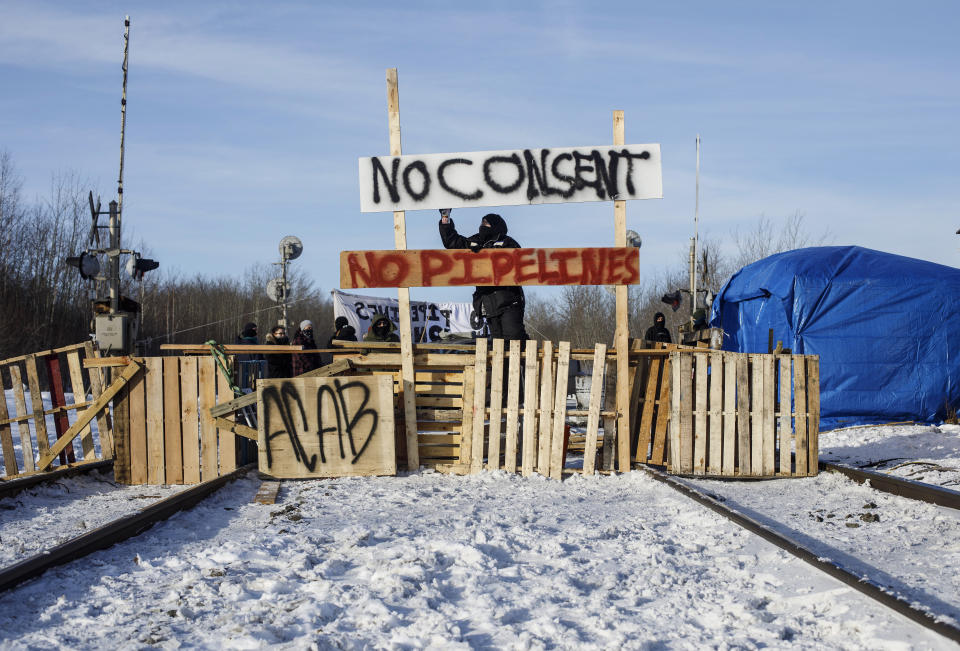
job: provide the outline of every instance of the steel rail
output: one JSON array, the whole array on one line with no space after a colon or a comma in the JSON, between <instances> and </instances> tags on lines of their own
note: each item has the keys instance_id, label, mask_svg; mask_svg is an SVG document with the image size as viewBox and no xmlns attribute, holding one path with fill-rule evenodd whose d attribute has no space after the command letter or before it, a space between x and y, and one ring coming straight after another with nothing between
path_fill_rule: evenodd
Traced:
<instances>
[{"instance_id":1,"label":"steel rail","mask_svg":"<svg viewBox=\"0 0 960 651\"><path fill-rule=\"evenodd\" d=\"M0 481L0 499L12 497L22 491L42 483L51 482L66 477L74 476L97 470L111 469L115 460L109 459L98 461L83 462L73 465L58 467L53 470Z\"/></svg>"},{"instance_id":2,"label":"steel rail","mask_svg":"<svg viewBox=\"0 0 960 651\"><path fill-rule=\"evenodd\" d=\"M819 556L801 544L773 530L748 516L725 505L719 501L665 473L641 464L640 469L652 478L665 484L719 514L849 586L911 620L955 642L960 643L960 626L948 623L953 617L920 609L904 599L887 591L865 578L852 573L830 560Z\"/></svg>"},{"instance_id":3,"label":"steel rail","mask_svg":"<svg viewBox=\"0 0 960 651\"><path fill-rule=\"evenodd\" d=\"M931 484L892 476L883 473L832 463L820 461L819 470L839 473L861 484L868 482L871 488L910 499L921 501L955 509L960 509L960 492L955 491Z\"/></svg>"},{"instance_id":4,"label":"steel rail","mask_svg":"<svg viewBox=\"0 0 960 651\"><path fill-rule=\"evenodd\" d=\"M6 591L27 580L40 575L49 569L70 562L138 535L159 522L168 518L178 512L192 507L226 484L246 474L256 464L248 464L226 475L204 482L178 493L74 538L52 548L16 563L0 571L0 591Z\"/></svg>"}]
</instances>

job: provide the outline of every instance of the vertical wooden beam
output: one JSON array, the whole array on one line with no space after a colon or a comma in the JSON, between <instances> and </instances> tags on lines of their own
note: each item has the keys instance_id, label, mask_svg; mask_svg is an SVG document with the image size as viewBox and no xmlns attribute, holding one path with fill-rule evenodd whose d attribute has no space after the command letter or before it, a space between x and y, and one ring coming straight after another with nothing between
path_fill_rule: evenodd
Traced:
<instances>
[{"instance_id":1,"label":"vertical wooden beam","mask_svg":"<svg viewBox=\"0 0 960 651\"><path fill-rule=\"evenodd\" d=\"M813 476L818 475L819 447L820 396L819 356L810 356L807 363L808 399L810 418L810 426L808 434L808 475Z\"/></svg>"},{"instance_id":2,"label":"vertical wooden beam","mask_svg":"<svg viewBox=\"0 0 960 651\"><path fill-rule=\"evenodd\" d=\"M698 353L693 355L695 361L694 414L694 450L693 469L696 474L704 474L706 470L708 435L707 436L708 410L708 353Z\"/></svg>"},{"instance_id":3,"label":"vertical wooden beam","mask_svg":"<svg viewBox=\"0 0 960 651\"><path fill-rule=\"evenodd\" d=\"M570 342L559 342L553 410L552 419L553 423L550 448L550 465L549 476L560 481L565 461L566 449L564 444L566 420L566 402L570 353Z\"/></svg>"},{"instance_id":4,"label":"vertical wooden beam","mask_svg":"<svg viewBox=\"0 0 960 651\"><path fill-rule=\"evenodd\" d=\"M478 338L476 342L474 378L473 425L472 445L470 461L471 465L470 474L479 473L482 469L482 461L484 454L484 439L486 392L487 360L488 342L486 338Z\"/></svg>"},{"instance_id":5,"label":"vertical wooden beam","mask_svg":"<svg viewBox=\"0 0 960 651\"><path fill-rule=\"evenodd\" d=\"M605 374L606 344L598 343L595 347L592 372L586 436L584 447L583 475L593 475L595 471L597 440L600 418L600 413L602 401L603 379ZM643 456L646 461L646 450L644 449ZM653 377L654 385L657 379Z\"/></svg>"},{"instance_id":6,"label":"vertical wooden beam","mask_svg":"<svg viewBox=\"0 0 960 651\"><path fill-rule=\"evenodd\" d=\"M709 420L708 473L712 475L718 475L722 473L723 446L722 427L722 391L724 382L723 363L723 353L719 351L709 353L710 363L709 386Z\"/></svg>"},{"instance_id":7,"label":"vertical wooden beam","mask_svg":"<svg viewBox=\"0 0 960 651\"><path fill-rule=\"evenodd\" d=\"M180 388L179 357L163 357L163 364L164 381L163 385L164 417L164 458L166 484L183 484L183 456L181 426L182 411L180 401Z\"/></svg>"},{"instance_id":8,"label":"vertical wooden beam","mask_svg":"<svg viewBox=\"0 0 960 651\"><path fill-rule=\"evenodd\" d=\"M762 417L763 447L763 460L762 467L764 476L774 476L775 470L776 452L775 448L776 434L776 424L774 410L776 398L775 371L774 364L775 360L773 355L762 355L761 358L764 391L763 402L761 413Z\"/></svg>"},{"instance_id":9,"label":"vertical wooden beam","mask_svg":"<svg viewBox=\"0 0 960 651\"><path fill-rule=\"evenodd\" d=\"M680 472L681 466L681 381L680 352L672 352L669 356L669 362L671 370L670 377L670 408L671 416L669 420L668 470L672 472Z\"/></svg>"},{"instance_id":10,"label":"vertical wooden beam","mask_svg":"<svg viewBox=\"0 0 960 651\"><path fill-rule=\"evenodd\" d=\"M78 349L67 353L68 368L74 405L86 401L86 394L80 357ZM88 426L84 428L79 436L84 460L92 460L96 458L91 426Z\"/></svg>"},{"instance_id":11,"label":"vertical wooden beam","mask_svg":"<svg viewBox=\"0 0 960 651\"><path fill-rule=\"evenodd\" d=\"M148 483L152 485L161 485L166 483L165 469L164 432L163 357L147 357L145 361L147 441L147 459Z\"/></svg>"},{"instance_id":12,"label":"vertical wooden beam","mask_svg":"<svg viewBox=\"0 0 960 651\"><path fill-rule=\"evenodd\" d=\"M416 471L419 467L419 456L416 415L415 373L413 364L412 331L409 288L398 288L399 318L399 333L401 345L401 368L403 395L404 418L407 446L407 459L408 469ZM386 73L390 151L390 156L401 156L402 150L399 109L398 75L396 68L388 68ZM406 242L405 211L394 211L394 224L395 248L404 251L407 247Z\"/></svg>"},{"instance_id":13,"label":"vertical wooden beam","mask_svg":"<svg viewBox=\"0 0 960 651\"><path fill-rule=\"evenodd\" d=\"M807 463L808 457L808 444L807 431L808 417L806 383L806 358L802 355L793 355L795 419L795 447L796 475L805 477L808 473Z\"/></svg>"},{"instance_id":14,"label":"vertical wooden beam","mask_svg":"<svg viewBox=\"0 0 960 651\"><path fill-rule=\"evenodd\" d=\"M506 425L505 456L505 471L515 473L517 469L517 448L519 424L520 370L522 361L521 348L521 341L515 340L510 342L509 355L508 390Z\"/></svg>"},{"instance_id":15,"label":"vertical wooden beam","mask_svg":"<svg viewBox=\"0 0 960 651\"><path fill-rule=\"evenodd\" d=\"M109 459L114 457L114 447L112 425L110 410L104 409L96 417L102 459ZM99 368L91 368L86 371L89 379L92 399L96 400L102 394L104 385L102 374L103 370ZM84 344L84 357L90 359L97 357L91 341Z\"/></svg>"},{"instance_id":16,"label":"vertical wooden beam","mask_svg":"<svg viewBox=\"0 0 960 651\"><path fill-rule=\"evenodd\" d=\"M673 382L672 363L673 355L665 358L662 364L659 395L656 406L653 440L650 459L652 464L666 464L666 453L668 433L668 425L671 421L672 413L672 404L671 399Z\"/></svg>"},{"instance_id":17,"label":"vertical wooden beam","mask_svg":"<svg viewBox=\"0 0 960 651\"><path fill-rule=\"evenodd\" d=\"M629 336L628 287L624 285L617 285L615 290L616 298L616 321L615 338L617 378L616 385L617 430L618 434L617 445L618 470L627 473L630 469L630 428L629 371ZM616 200L614 204L615 230L615 246L626 246L626 201ZM622 110L614 110L613 115L613 145L625 145L624 114Z\"/></svg>"},{"instance_id":18,"label":"vertical wooden beam","mask_svg":"<svg viewBox=\"0 0 960 651\"><path fill-rule=\"evenodd\" d=\"M232 432L226 429L218 429L218 442L220 477L236 469L237 465L237 436ZM224 374L218 370L216 375L217 404L232 400L235 396ZM228 421L236 421L236 415L232 414L225 417Z\"/></svg>"},{"instance_id":19,"label":"vertical wooden beam","mask_svg":"<svg viewBox=\"0 0 960 651\"><path fill-rule=\"evenodd\" d=\"M58 354L52 353L43 357L47 372L51 404L52 408L62 407L66 405L59 358ZM70 428L66 411L60 411L53 416L57 440ZM59 455L60 464L72 463L76 461L73 443L72 441Z\"/></svg>"},{"instance_id":20,"label":"vertical wooden beam","mask_svg":"<svg viewBox=\"0 0 960 651\"><path fill-rule=\"evenodd\" d=\"M21 419L18 424L25 471L33 471L37 468L29 422ZM15 363L9 366L16 414L19 418L28 414L26 406L21 373L19 364Z\"/></svg>"},{"instance_id":21,"label":"vertical wooden beam","mask_svg":"<svg viewBox=\"0 0 960 651\"><path fill-rule=\"evenodd\" d=\"M12 428L10 423L0 425L0 443L2 447L5 475L9 477L19 474L19 468L16 459L12 433ZM0 377L0 420L7 420L9 417L2 374Z\"/></svg>"},{"instance_id":22,"label":"vertical wooden beam","mask_svg":"<svg viewBox=\"0 0 960 651\"><path fill-rule=\"evenodd\" d=\"M521 453L521 474L526 477L532 474L536 458L537 392L538 385L537 370L537 361L538 341L529 339L526 344L525 355L524 395L523 438Z\"/></svg>"},{"instance_id":23,"label":"vertical wooden beam","mask_svg":"<svg viewBox=\"0 0 960 651\"><path fill-rule=\"evenodd\" d=\"M131 384L127 383L115 394L112 402L113 416L111 424L112 428L111 437L113 441L114 477L115 481L120 484L133 484L131 476L130 435L130 424L129 413ZM138 373L134 378L135 382L143 383L143 373ZM101 453L103 453L103 441L101 437Z\"/></svg>"},{"instance_id":24,"label":"vertical wooden beam","mask_svg":"<svg viewBox=\"0 0 960 651\"><path fill-rule=\"evenodd\" d=\"M188 484L195 484L200 483L200 449L198 407L198 373L197 356L186 356L180 359L180 390L182 410L181 417L181 422L183 458L183 483Z\"/></svg>"},{"instance_id":25,"label":"vertical wooden beam","mask_svg":"<svg viewBox=\"0 0 960 651\"><path fill-rule=\"evenodd\" d=\"M198 404L201 444L201 480L206 481L218 477L217 430L214 420L209 411L216 403L216 379L217 371L214 358L210 356L204 356L198 359Z\"/></svg>"},{"instance_id":26,"label":"vertical wooden beam","mask_svg":"<svg viewBox=\"0 0 960 651\"><path fill-rule=\"evenodd\" d=\"M749 366L748 353L736 354L737 380L736 388L737 392L736 400L737 406L737 429L739 474L745 476L752 475L751 442L750 402Z\"/></svg>"},{"instance_id":27,"label":"vertical wooden beam","mask_svg":"<svg viewBox=\"0 0 960 651\"><path fill-rule=\"evenodd\" d=\"M129 483L135 485L147 484L148 478L147 412L146 407L146 386L145 373L137 373L126 386L123 403L125 411L125 456ZM118 451L118 457L115 464L120 463L119 454L120 436L118 432L116 440ZM116 398L113 405L118 406Z\"/></svg>"},{"instance_id":28,"label":"vertical wooden beam","mask_svg":"<svg viewBox=\"0 0 960 651\"><path fill-rule=\"evenodd\" d=\"M764 447L763 424L763 406L765 399L763 378L762 357L757 354L750 354L748 358L752 375L750 423L751 465L753 476L763 476Z\"/></svg>"},{"instance_id":29,"label":"vertical wooden beam","mask_svg":"<svg viewBox=\"0 0 960 651\"><path fill-rule=\"evenodd\" d=\"M678 370L679 383L674 385L679 391L680 416L679 457L680 463L679 468L674 468L674 472L685 474L693 472L694 459L693 420L694 416L693 387L693 354L688 352L681 352L679 358L679 365Z\"/></svg>"},{"instance_id":30,"label":"vertical wooden beam","mask_svg":"<svg viewBox=\"0 0 960 651\"><path fill-rule=\"evenodd\" d=\"M470 464L472 452L473 430L473 418L474 382L475 372L473 364L463 368L462 404L461 433L459 451L459 463L464 464Z\"/></svg>"},{"instance_id":31,"label":"vertical wooden beam","mask_svg":"<svg viewBox=\"0 0 960 651\"><path fill-rule=\"evenodd\" d=\"M658 356L650 358L640 358L638 364L647 368L644 376L646 381L642 383L643 404L641 409L634 403L635 410L640 412L638 441L634 460L639 463L646 463L650 457L650 446L653 437L652 433L654 410L658 396L657 388L662 361Z\"/></svg>"},{"instance_id":32,"label":"vertical wooden beam","mask_svg":"<svg viewBox=\"0 0 960 651\"><path fill-rule=\"evenodd\" d=\"M46 456L50 448L49 439L46 426L37 366L35 355L28 355L24 361L26 370L31 401L34 429L36 435L38 450L41 457Z\"/></svg>"},{"instance_id":33,"label":"vertical wooden beam","mask_svg":"<svg viewBox=\"0 0 960 651\"><path fill-rule=\"evenodd\" d=\"M779 417L779 454L780 470L778 474L784 476L791 476L791 453L792 433L791 410L791 388L792 384L791 359L790 355L778 355L779 367L779 402L780 406Z\"/></svg>"},{"instance_id":34,"label":"vertical wooden beam","mask_svg":"<svg viewBox=\"0 0 960 651\"><path fill-rule=\"evenodd\" d=\"M502 396L504 365L504 339L493 339L493 354L491 364L490 391L489 441L487 459L487 467L490 471L499 469L500 447L500 438L502 419Z\"/></svg>"},{"instance_id":35,"label":"vertical wooden beam","mask_svg":"<svg viewBox=\"0 0 960 651\"><path fill-rule=\"evenodd\" d=\"M550 439L552 431L553 381L553 351L552 342L546 340L543 344L543 353L540 378L540 422L537 452L537 472L545 477L549 476L549 465Z\"/></svg>"},{"instance_id":36,"label":"vertical wooden beam","mask_svg":"<svg viewBox=\"0 0 960 651\"><path fill-rule=\"evenodd\" d=\"M604 433L602 443L601 459L602 469L609 471L614 470L616 457L617 416L603 417L603 423ZM616 413L616 395L617 373L616 364L606 366L604 382L604 411Z\"/></svg>"},{"instance_id":37,"label":"vertical wooden beam","mask_svg":"<svg viewBox=\"0 0 960 651\"><path fill-rule=\"evenodd\" d=\"M736 426L736 403L737 369L736 354L720 353L723 359L723 405L722 420L723 424L722 465L722 475L727 476L734 476L735 470L735 463L737 449ZM717 381L722 380L718 376Z\"/></svg>"}]
</instances>

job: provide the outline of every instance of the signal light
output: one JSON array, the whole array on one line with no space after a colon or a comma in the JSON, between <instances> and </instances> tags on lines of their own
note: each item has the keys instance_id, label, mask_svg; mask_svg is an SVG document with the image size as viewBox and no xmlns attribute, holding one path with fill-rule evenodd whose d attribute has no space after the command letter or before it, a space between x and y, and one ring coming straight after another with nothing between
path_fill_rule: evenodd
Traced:
<instances>
[{"instance_id":1,"label":"signal light","mask_svg":"<svg viewBox=\"0 0 960 651\"><path fill-rule=\"evenodd\" d=\"M84 252L77 256L66 257L66 264L78 268L83 279L91 279L98 275L100 271L100 265L98 259L94 256Z\"/></svg>"},{"instance_id":2,"label":"signal light","mask_svg":"<svg viewBox=\"0 0 960 651\"><path fill-rule=\"evenodd\" d=\"M669 305L674 312L678 310L682 302L682 294L680 290L662 296L661 301L666 304Z\"/></svg>"}]
</instances>

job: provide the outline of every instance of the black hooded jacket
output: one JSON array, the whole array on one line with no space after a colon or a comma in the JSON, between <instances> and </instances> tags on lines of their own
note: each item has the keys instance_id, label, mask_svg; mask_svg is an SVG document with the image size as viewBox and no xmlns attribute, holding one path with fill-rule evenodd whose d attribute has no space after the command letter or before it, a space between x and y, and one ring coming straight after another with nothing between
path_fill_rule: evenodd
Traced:
<instances>
[{"instance_id":1,"label":"black hooded jacket","mask_svg":"<svg viewBox=\"0 0 960 651\"><path fill-rule=\"evenodd\" d=\"M665 318L663 313L657 312L654 317L654 325L648 328L645 334L645 339L652 342L657 342L672 343L670 332L665 326ZM658 326L658 320L662 320L662 321Z\"/></svg>"},{"instance_id":2,"label":"black hooded jacket","mask_svg":"<svg viewBox=\"0 0 960 651\"><path fill-rule=\"evenodd\" d=\"M491 213L484 216L485 220L492 225L488 228L484 227L477 233L468 237L462 236L457 232L452 218L446 224L441 220L439 224L439 230L442 242L446 249L468 249L475 251L485 248L520 248L519 243L507 234L508 229L504 219L498 214ZM473 304L475 312L487 316L499 316L508 306L525 301L522 288L518 286L477 286L473 295Z\"/></svg>"}]
</instances>

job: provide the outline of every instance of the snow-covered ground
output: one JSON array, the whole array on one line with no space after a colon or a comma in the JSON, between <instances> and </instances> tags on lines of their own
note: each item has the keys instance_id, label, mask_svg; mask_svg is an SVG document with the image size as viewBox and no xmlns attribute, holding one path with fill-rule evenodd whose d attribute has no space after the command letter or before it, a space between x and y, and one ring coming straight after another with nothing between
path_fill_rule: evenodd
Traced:
<instances>
[{"instance_id":1,"label":"snow-covered ground","mask_svg":"<svg viewBox=\"0 0 960 651\"><path fill-rule=\"evenodd\" d=\"M136 538L60 568L0 596L0 647L7 648L448 648L838 648L861 649L956 648L951 642L901 617L641 473L551 481L496 472L462 478L421 471L397 477L286 482L276 506L251 504L258 482L252 474ZM953 511L881 494L831 474L815 478L745 482L697 481L749 513L798 532L826 556L857 567L917 599L960 618L960 521ZM859 428L822 435L824 458L868 464L885 459L935 460L940 465L960 468L960 427ZM71 500L71 517L81 517L94 507L85 498ZM22 509L0 511L5 524ZM27 494L22 504L51 497Z\"/></svg>"}]
</instances>

